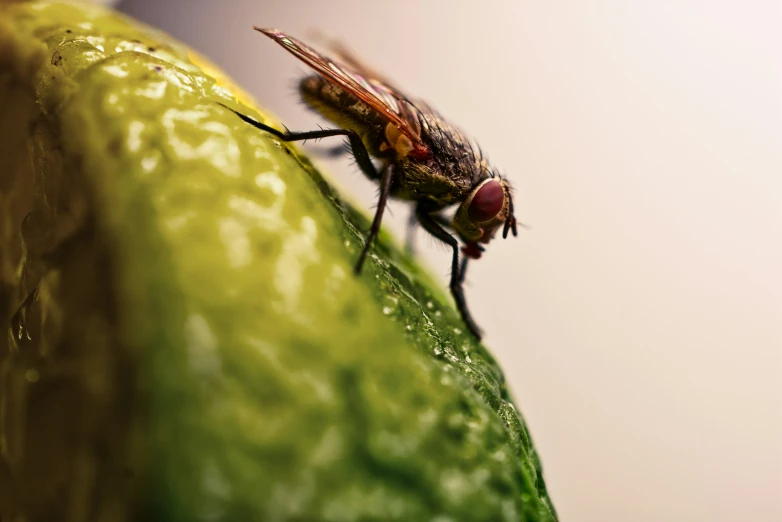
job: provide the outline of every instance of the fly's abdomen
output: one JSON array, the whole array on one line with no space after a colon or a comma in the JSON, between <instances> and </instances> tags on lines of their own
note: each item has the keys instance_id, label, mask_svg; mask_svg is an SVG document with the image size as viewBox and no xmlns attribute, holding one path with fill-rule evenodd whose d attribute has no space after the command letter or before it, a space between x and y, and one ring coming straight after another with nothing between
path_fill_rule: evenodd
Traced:
<instances>
[{"instance_id":1,"label":"fly's abdomen","mask_svg":"<svg viewBox=\"0 0 782 522\"><path fill-rule=\"evenodd\" d=\"M385 156L389 153L381 151L380 147L385 138L384 131L386 124L378 113L355 96L318 75L314 75L303 78L298 86L303 99L308 105L339 127L354 130L360 135L370 154L379 157Z\"/></svg>"}]
</instances>

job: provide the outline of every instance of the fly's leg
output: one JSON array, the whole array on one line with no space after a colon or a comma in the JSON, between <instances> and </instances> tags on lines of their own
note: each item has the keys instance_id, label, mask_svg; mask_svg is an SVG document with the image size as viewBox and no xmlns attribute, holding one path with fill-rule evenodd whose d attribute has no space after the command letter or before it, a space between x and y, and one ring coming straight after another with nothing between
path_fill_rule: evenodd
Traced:
<instances>
[{"instance_id":1,"label":"fly's leg","mask_svg":"<svg viewBox=\"0 0 782 522\"><path fill-rule=\"evenodd\" d=\"M459 284L463 284L465 280L466 272L469 257L464 256L462 260L461 259L461 264L459 274Z\"/></svg>"},{"instance_id":2,"label":"fly's leg","mask_svg":"<svg viewBox=\"0 0 782 522\"><path fill-rule=\"evenodd\" d=\"M310 152L317 156L329 158L339 158L345 155L353 155L352 149L349 142L347 141L340 145L321 149L314 149ZM374 181L380 180L379 179L377 167L371 171L359 165L363 173L370 179Z\"/></svg>"},{"instance_id":3,"label":"fly's leg","mask_svg":"<svg viewBox=\"0 0 782 522\"><path fill-rule=\"evenodd\" d=\"M380 192L377 206L375 214L369 233L366 238L364 246L355 267L355 274L361 274L362 266L371 246L379 232L383 215L392 184L394 175L393 170L393 165L389 165L384 169L380 183Z\"/></svg>"},{"instance_id":4,"label":"fly's leg","mask_svg":"<svg viewBox=\"0 0 782 522\"><path fill-rule=\"evenodd\" d=\"M461 283L465 282L464 281L466 276L466 272L468 261L471 258L465 254L468 252L464 251L465 255L462 260L461 265L459 278ZM486 251L481 245L474 244L473 247L475 247L481 252Z\"/></svg>"},{"instance_id":5,"label":"fly's leg","mask_svg":"<svg viewBox=\"0 0 782 522\"><path fill-rule=\"evenodd\" d=\"M473 319L467 307L462 285L466 268L466 264L460 265L459 258L459 244L457 239L443 228L437 217L432 215L430 209L424 204L419 204L416 209L417 218L424 229L434 237L447 244L452 248L453 252L450 288L451 292L461 316L468 328L479 341L482 333Z\"/></svg>"},{"instance_id":6,"label":"fly's leg","mask_svg":"<svg viewBox=\"0 0 782 522\"><path fill-rule=\"evenodd\" d=\"M268 126L253 119L223 104L218 102L218 104L236 114L240 119L254 127L271 134L285 142L301 141L311 139L317 139L335 136L344 136L348 138L352 153L359 167L366 176L373 180L378 180L380 176L375 167L366 148L359 135L355 131L348 129L323 129L314 131L296 132L283 132Z\"/></svg>"},{"instance_id":7,"label":"fly's leg","mask_svg":"<svg viewBox=\"0 0 782 522\"><path fill-rule=\"evenodd\" d=\"M364 246L355 267L355 273L360 274L367 254L379 232L382 218L393 180L393 169L390 165L384 169L382 176L378 174L377 170L371 160L368 152L360 137L355 131L348 129L326 129L314 131L298 132L283 132L268 126L238 112L218 102L222 106L234 113L245 122L254 127L269 133L286 142L298 141L336 136L346 136L350 142L351 151L362 171L371 179L376 180L380 179L380 194L376 211L371 228L366 238Z\"/></svg>"},{"instance_id":8,"label":"fly's leg","mask_svg":"<svg viewBox=\"0 0 782 522\"><path fill-rule=\"evenodd\" d=\"M409 216L407 227L405 249L408 255L415 255L415 246L414 242L415 238L415 227L419 224L417 214L417 207L413 207ZM451 225L448 219L442 214L433 213L429 216L444 228L448 229ZM464 264L466 261L466 257L463 262Z\"/></svg>"}]
</instances>

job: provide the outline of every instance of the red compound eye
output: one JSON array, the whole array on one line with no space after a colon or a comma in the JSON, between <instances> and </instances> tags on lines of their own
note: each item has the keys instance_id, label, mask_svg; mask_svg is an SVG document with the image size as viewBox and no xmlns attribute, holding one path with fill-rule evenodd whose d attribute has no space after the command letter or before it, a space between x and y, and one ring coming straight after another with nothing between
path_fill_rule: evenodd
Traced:
<instances>
[{"instance_id":1,"label":"red compound eye","mask_svg":"<svg viewBox=\"0 0 782 522\"><path fill-rule=\"evenodd\" d=\"M503 187L499 181L495 180L491 180L483 185L474 196L469 205L468 210L468 216L473 220L480 223L488 221L495 217L503 208L505 196Z\"/></svg>"}]
</instances>

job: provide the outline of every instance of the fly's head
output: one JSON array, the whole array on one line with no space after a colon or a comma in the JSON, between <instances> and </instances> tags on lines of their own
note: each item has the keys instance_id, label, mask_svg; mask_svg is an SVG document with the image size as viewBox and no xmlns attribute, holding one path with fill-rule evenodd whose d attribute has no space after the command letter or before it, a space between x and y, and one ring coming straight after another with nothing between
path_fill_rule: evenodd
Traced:
<instances>
[{"instance_id":1,"label":"fly's head","mask_svg":"<svg viewBox=\"0 0 782 522\"><path fill-rule=\"evenodd\" d=\"M513 204L510 184L504 179L499 176L492 176L476 184L468 196L459 207L453 219L452 226L464 242L463 252L468 258L479 259L484 249L481 245L489 242L494 236L499 228L503 226L502 237L506 238L510 230L515 238L517 234L516 220L514 216Z\"/></svg>"}]
</instances>

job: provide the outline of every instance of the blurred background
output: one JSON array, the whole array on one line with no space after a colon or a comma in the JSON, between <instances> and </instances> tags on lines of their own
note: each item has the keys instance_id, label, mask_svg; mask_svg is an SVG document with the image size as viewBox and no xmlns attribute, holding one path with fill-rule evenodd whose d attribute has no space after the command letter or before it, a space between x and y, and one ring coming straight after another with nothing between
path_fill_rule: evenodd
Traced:
<instances>
[{"instance_id":1,"label":"blurred background","mask_svg":"<svg viewBox=\"0 0 782 522\"><path fill-rule=\"evenodd\" d=\"M123 0L118 8L166 31L213 59L293 130L309 130L324 122L299 104L294 83L308 69L274 43L251 29L252 24L279 28L307 41L315 30L341 39L413 96L424 99L473 136L515 186L517 217L532 228L513 240L495 240L482 260L472 265L466 295L487 342L501 362L541 454L549 489L563 521L703 522L782 521L782 97L782 4L778 2L663 1L457 2L269 1ZM369 211L377 188L345 160L321 162L344 193ZM416 236L420 254L446 285L450 255L421 232ZM385 222L402 239L408 208L397 203Z\"/></svg>"}]
</instances>

